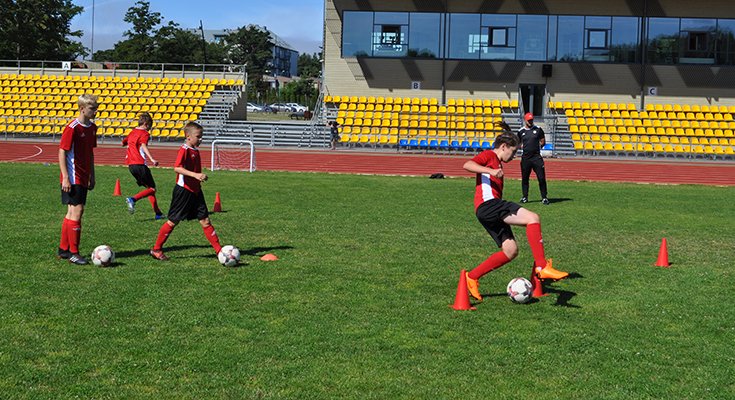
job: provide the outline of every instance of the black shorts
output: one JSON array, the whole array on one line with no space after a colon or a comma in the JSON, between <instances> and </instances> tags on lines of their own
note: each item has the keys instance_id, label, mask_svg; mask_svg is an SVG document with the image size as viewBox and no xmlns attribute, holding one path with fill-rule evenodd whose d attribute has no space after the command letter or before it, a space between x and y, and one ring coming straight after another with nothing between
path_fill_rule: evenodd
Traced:
<instances>
[{"instance_id":1,"label":"black shorts","mask_svg":"<svg viewBox=\"0 0 735 400\"><path fill-rule=\"evenodd\" d=\"M140 164L132 164L128 166L130 172L136 180L138 186L141 186L149 188L155 188L156 186L150 170L146 165Z\"/></svg>"},{"instance_id":2,"label":"black shorts","mask_svg":"<svg viewBox=\"0 0 735 400\"><path fill-rule=\"evenodd\" d=\"M476 215L479 221L495 241L499 248L504 241L510 239L515 239L510 225L507 224L502 220L509 215L516 214L521 207L520 205L500 199L492 199L481 204L476 211Z\"/></svg>"},{"instance_id":3,"label":"black shorts","mask_svg":"<svg viewBox=\"0 0 735 400\"><path fill-rule=\"evenodd\" d=\"M168 219L173 222L177 223L183 220L190 220L195 219L200 220L208 217L208 211L204 196L202 191L194 193L178 185L175 185L173 191L170 208L169 207Z\"/></svg>"},{"instance_id":4,"label":"black shorts","mask_svg":"<svg viewBox=\"0 0 735 400\"><path fill-rule=\"evenodd\" d=\"M87 187L84 187L80 185L72 184L69 192L61 191L61 203L67 205L85 205L88 191Z\"/></svg>"}]
</instances>

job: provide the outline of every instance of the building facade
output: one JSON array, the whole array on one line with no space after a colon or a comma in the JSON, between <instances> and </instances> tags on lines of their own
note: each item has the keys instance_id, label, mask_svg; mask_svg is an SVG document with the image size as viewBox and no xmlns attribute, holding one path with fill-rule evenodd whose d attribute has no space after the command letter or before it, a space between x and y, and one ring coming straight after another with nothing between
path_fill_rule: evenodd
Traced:
<instances>
[{"instance_id":1,"label":"building facade","mask_svg":"<svg viewBox=\"0 0 735 400\"><path fill-rule=\"evenodd\" d=\"M595 101L636 103L642 107L647 103L735 104L735 11L729 1L706 1L696 4L680 0L612 0L605 2L558 0L456 0L411 1L399 0L327 0L325 6L325 87L328 95L435 97L444 103L447 98L480 98L517 99L526 110L541 114L548 101Z\"/></svg>"}]
</instances>

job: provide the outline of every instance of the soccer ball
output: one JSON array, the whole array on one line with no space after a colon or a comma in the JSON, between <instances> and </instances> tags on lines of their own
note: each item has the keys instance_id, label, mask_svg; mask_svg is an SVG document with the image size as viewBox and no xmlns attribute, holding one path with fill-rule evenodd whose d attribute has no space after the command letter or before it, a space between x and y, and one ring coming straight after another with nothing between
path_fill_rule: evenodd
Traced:
<instances>
[{"instance_id":1,"label":"soccer ball","mask_svg":"<svg viewBox=\"0 0 735 400\"><path fill-rule=\"evenodd\" d=\"M507 286L507 293L511 301L515 303L525 303L529 301L532 297L533 289L531 282L526 279L521 277L518 277L511 280Z\"/></svg>"},{"instance_id":2,"label":"soccer ball","mask_svg":"<svg viewBox=\"0 0 735 400\"><path fill-rule=\"evenodd\" d=\"M220 263L224 266L229 267L235 266L239 262L240 258L240 252L238 248L234 246L230 245L225 245L218 254L218 259Z\"/></svg>"},{"instance_id":3,"label":"soccer ball","mask_svg":"<svg viewBox=\"0 0 735 400\"><path fill-rule=\"evenodd\" d=\"M113 250L107 245L100 245L94 249L91 255L91 259L94 265L102 267L108 266L115 261L115 254Z\"/></svg>"}]
</instances>

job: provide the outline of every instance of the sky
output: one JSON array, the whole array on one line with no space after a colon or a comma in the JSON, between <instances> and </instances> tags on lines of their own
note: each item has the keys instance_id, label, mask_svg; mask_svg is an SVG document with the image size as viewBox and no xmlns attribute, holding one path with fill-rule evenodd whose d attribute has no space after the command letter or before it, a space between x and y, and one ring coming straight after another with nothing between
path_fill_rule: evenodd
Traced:
<instances>
[{"instance_id":1,"label":"sky","mask_svg":"<svg viewBox=\"0 0 735 400\"><path fill-rule=\"evenodd\" d=\"M250 24L263 25L278 35L300 53L319 53L322 40L323 12L324 0L211 0L207 1L183 0L149 0L151 11L161 13L163 25L173 20L183 28L198 28L201 20L205 29L216 29L237 28ZM73 0L74 4L85 8L72 22L71 30L81 30L84 34L79 41L88 48L92 48L92 16L94 8L94 51L112 48L116 42L122 39L124 31L131 29L131 25L123 21L124 16L128 9L134 5L137 0Z\"/></svg>"}]
</instances>

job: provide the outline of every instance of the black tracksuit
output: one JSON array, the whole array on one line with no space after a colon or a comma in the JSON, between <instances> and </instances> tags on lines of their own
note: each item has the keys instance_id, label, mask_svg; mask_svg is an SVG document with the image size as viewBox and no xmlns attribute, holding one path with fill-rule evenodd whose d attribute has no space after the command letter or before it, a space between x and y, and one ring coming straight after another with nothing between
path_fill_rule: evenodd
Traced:
<instances>
[{"instance_id":1,"label":"black tracksuit","mask_svg":"<svg viewBox=\"0 0 735 400\"><path fill-rule=\"evenodd\" d=\"M543 159L540 154L541 147L540 142L544 137L544 130L534 125L529 128L525 126L518 131L518 135L520 140L523 152L521 161L522 183L522 196L527 198L529 189L529 180L532 169L538 179L540 192L542 198L547 198L547 187L545 175L545 167Z\"/></svg>"}]
</instances>

